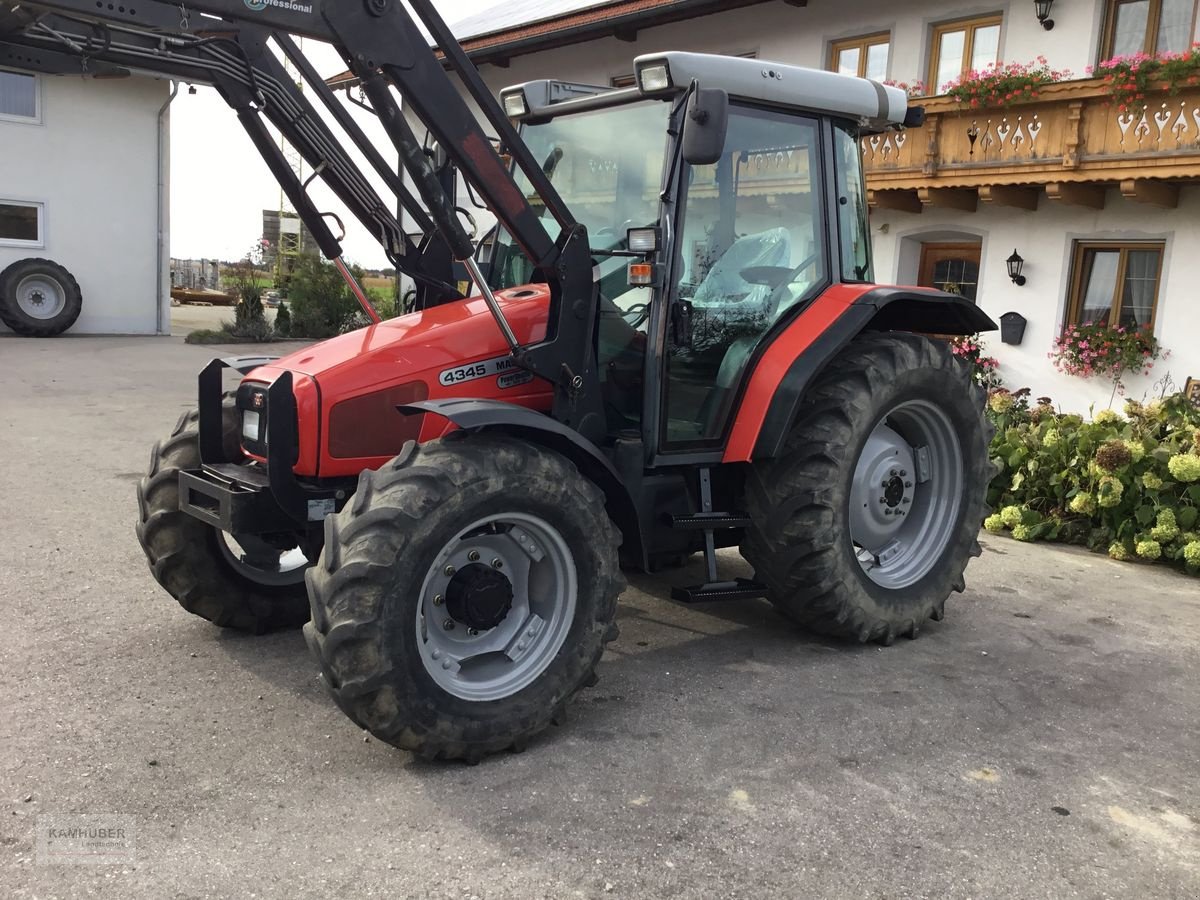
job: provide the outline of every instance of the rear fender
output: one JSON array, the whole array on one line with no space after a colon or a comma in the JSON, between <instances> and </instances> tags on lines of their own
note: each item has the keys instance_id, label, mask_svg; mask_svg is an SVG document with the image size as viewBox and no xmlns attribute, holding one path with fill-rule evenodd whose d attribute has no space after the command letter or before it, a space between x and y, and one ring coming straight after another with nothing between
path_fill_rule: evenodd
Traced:
<instances>
[{"instance_id":1,"label":"rear fender","mask_svg":"<svg viewBox=\"0 0 1200 900\"><path fill-rule=\"evenodd\" d=\"M785 347L795 342L799 351L774 384L761 383L758 369L753 373L748 391L772 391L765 413L759 423L738 421L736 428L758 429L753 439L746 433L731 436L730 448L742 447L742 453L726 453L725 462L776 458L782 451L785 439L795 421L807 389L828 363L856 337L866 331L900 331L947 335L965 335L997 330L994 321L969 300L954 294L919 288L861 286L861 292L851 300L846 293L859 286L841 285L833 288L813 305L839 300L846 303L842 312L820 322L821 330L814 336L807 334L813 328L803 312L774 342ZM744 449L753 446L752 454L746 454Z\"/></svg>"},{"instance_id":2,"label":"rear fender","mask_svg":"<svg viewBox=\"0 0 1200 900\"><path fill-rule=\"evenodd\" d=\"M645 560L645 546L635 504L622 478L607 456L593 443L574 430L539 411L502 401L482 399L448 399L416 402L397 407L404 414L431 413L447 419L460 429L468 431L485 429L501 431L554 451L570 459L583 474L603 491L609 515L622 533L624 554L639 560Z\"/></svg>"}]
</instances>

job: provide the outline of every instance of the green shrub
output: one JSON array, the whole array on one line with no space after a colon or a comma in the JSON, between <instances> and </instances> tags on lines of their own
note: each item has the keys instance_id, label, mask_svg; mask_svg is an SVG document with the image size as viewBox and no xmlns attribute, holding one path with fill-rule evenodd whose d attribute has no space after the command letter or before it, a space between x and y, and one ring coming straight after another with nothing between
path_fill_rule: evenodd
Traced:
<instances>
[{"instance_id":1,"label":"green shrub","mask_svg":"<svg viewBox=\"0 0 1200 900\"><path fill-rule=\"evenodd\" d=\"M185 337L185 343L190 344L220 344L235 343L236 341L232 334L223 329L199 329L191 332Z\"/></svg>"},{"instance_id":2,"label":"green shrub","mask_svg":"<svg viewBox=\"0 0 1200 900\"><path fill-rule=\"evenodd\" d=\"M225 320L218 329L202 329L191 332L185 337L185 344L227 344L250 343L266 343L276 341L278 337L270 324L263 319L230 322Z\"/></svg>"},{"instance_id":3,"label":"green shrub","mask_svg":"<svg viewBox=\"0 0 1200 900\"><path fill-rule=\"evenodd\" d=\"M292 327L292 323L291 314L286 303L280 302L278 306L274 324L274 328L278 337L283 338L291 337Z\"/></svg>"},{"instance_id":4,"label":"green shrub","mask_svg":"<svg viewBox=\"0 0 1200 900\"><path fill-rule=\"evenodd\" d=\"M361 308L335 267L314 256L301 257L293 273L289 288L291 336L322 339L338 335L357 326ZM361 282L363 271L357 267L351 267L353 273Z\"/></svg>"},{"instance_id":5,"label":"green shrub","mask_svg":"<svg viewBox=\"0 0 1200 900\"><path fill-rule=\"evenodd\" d=\"M1118 559L1163 560L1200 575L1200 547L1194 529L1200 516L1200 411L1180 393L1149 404L1127 402L1124 416L1105 409L1086 422L1082 416L1056 414L1045 397L1032 409L1025 393L995 392L989 400L989 414L998 428L991 451L999 470L989 489L989 501L997 511L984 524L992 532L1008 529L1020 540L1057 540L1089 546Z\"/></svg>"}]
</instances>

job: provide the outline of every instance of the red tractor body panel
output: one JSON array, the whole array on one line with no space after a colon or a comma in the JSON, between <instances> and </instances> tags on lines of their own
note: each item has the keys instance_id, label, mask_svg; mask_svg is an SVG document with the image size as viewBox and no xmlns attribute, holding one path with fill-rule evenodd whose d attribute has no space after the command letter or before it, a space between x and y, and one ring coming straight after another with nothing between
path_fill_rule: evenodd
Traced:
<instances>
[{"instance_id":1,"label":"red tractor body panel","mask_svg":"<svg viewBox=\"0 0 1200 900\"><path fill-rule=\"evenodd\" d=\"M294 373L298 420L299 452L295 471L298 475L323 478L355 476L365 469L379 468L395 455L406 440L430 441L453 429L449 422L434 416L402 417L396 406L424 399L476 398L495 399L544 411L551 409L554 388L512 364L505 341L482 299L473 298L392 319L304 348L250 373L245 381L270 384L285 370ZM533 343L544 339L549 314L550 292L545 285L532 285L496 294L520 342Z\"/></svg>"},{"instance_id":2,"label":"red tractor body panel","mask_svg":"<svg viewBox=\"0 0 1200 900\"><path fill-rule=\"evenodd\" d=\"M251 372L246 381L271 384L284 370L295 375L299 443L296 475L324 478L351 477L386 464L410 438L425 443L452 431L455 426L437 415L402 416L396 407L419 401L463 398L499 400L548 413L553 405L553 386L515 366L499 329L481 298L472 298L385 321L305 348ZM726 463L751 462L772 401L792 366L868 292L879 290L874 284L837 284L828 288L769 343L751 372L721 461ZM520 342L527 344L545 339L551 294L545 285L530 285L496 294Z\"/></svg>"}]
</instances>

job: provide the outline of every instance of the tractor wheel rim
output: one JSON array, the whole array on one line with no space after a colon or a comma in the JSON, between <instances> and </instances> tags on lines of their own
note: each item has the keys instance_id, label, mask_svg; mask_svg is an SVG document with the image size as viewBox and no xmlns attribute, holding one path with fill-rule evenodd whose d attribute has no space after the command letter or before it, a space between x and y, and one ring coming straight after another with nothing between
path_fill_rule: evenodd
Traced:
<instances>
[{"instance_id":1,"label":"tractor wheel rim","mask_svg":"<svg viewBox=\"0 0 1200 900\"><path fill-rule=\"evenodd\" d=\"M285 587L302 583L310 563L301 549L278 550L255 536L247 535L235 536L221 531L217 536L217 543L226 561L238 574L256 584L268 587Z\"/></svg>"},{"instance_id":2,"label":"tractor wheel rim","mask_svg":"<svg viewBox=\"0 0 1200 900\"><path fill-rule=\"evenodd\" d=\"M66 291L59 281L47 275L32 275L21 280L16 287L16 301L22 312L34 319L45 320L53 319L62 312L66 304Z\"/></svg>"},{"instance_id":3,"label":"tractor wheel rim","mask_svg":"<svg viewBox=\"0 0 1200 900\"><path fill-rule=\"evenodd\" d=\"M540 677L558 655L574 622L579 581L573 555L558 529L533 514L510 512L485 517L461 530L437 555L423 583L414 626L423 666L437 685L457 698L480 702L503 700L526 688Z\"/></svg>"},{"instance_id":4,"label":"tractor wheel rim","mask_svg":"<svg viewBox=\"0 0 1200 900\"><path fill-rule=\"evenodd\" d=\"M883 416L867 440L856 465L849 504L850 541L855 554L868 579L887 590L899 590L916 583L933 570L948 548L956 530L965 481L963 454L958 434L947 414L935 404L924 400L902 403Z\"/></svg>"}]
</instances>

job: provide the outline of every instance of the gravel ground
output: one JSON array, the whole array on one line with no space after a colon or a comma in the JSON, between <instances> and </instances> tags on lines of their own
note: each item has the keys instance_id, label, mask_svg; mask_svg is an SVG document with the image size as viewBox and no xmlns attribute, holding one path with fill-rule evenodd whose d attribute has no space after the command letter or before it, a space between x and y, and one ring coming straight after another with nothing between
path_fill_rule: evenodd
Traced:
<instances>
[{"instance_id":1,"label":"gravel ground","mask_svg":"<svg viewBox=\"0 0 1200 900\"><path fill-rule=\"evenodd\" d=\"M1115 564L1099 556L990 538L944 622L890 648L841 646L794 631L761 602L690 610L672 605L662 579L635 576L621 603L622 634L600 665L601 682L574 705L572 718L518 755L497 756L476 767L423 763L363 735L322 694L299 632L256 639L222 632L184 613L153 583L134 535L134 489L153 443L194 400L194 376L210 352L172 339L0 339L2 497L9 512L0 523L0 588L6 619L0 688L0 888L6 897L606 897L1135 898L1200 896L1200 691L1198 582L1164 570ZM118 816L135 848L123 862L56 865L38 842L64 815ZM730 575L746 572L732 554L723 561Z\"/></svg>"}]
</instances>

